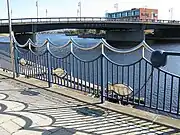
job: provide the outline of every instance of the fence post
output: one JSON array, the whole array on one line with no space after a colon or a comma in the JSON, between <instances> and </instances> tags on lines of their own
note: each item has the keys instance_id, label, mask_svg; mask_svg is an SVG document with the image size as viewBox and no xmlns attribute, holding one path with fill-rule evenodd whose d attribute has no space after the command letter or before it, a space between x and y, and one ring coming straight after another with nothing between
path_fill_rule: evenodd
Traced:
<instances>
[{"instance_id":1,"label":"fence post","mask_svg":"<svg viewBox=\"0 0 180 135\"><path fill-rule=\"evenodd\" d=\"M143 45L142 50L142 57L145 58L145 49ZM143 44L144 44L144 43L143 42Z\"/></svg>"},{"instance_id":2,"label":"fence post","mask_svg":"<svg viewBox=\"0 0 180 135\"><path fill-rule=\"evenodd\" d=\"M13 44L14 48L14 58L15 64L14 62L15 66L15 69L16 77L19 77L19 66L18 62L19 64L18 59L19 59L18 56L18 52L15 46L15 43L13 43L14 45Z\"/></svg>"},{"instance_id":3,"label":"fence post","mask_svg":"<svg viewBox=\"0 0 180 135\"><path fill-rule=\"evenodd\" d=\"M104 67L105 69L105 65L104 52L104 44L102 44L102 48L101 61L101 103L104 103L105 99L105 70Z\"/></svg>"},{"instance_id":4,"label":"fence post","mask_svg":"<svg viewBox=\"0 0 180 135\"><path fill-rule=\"evenodd\" d=\"M52 72L51 59L51 55L49 51L49 42L47 42L47 49L48 47L47 51L48 49L47 54L47 59L48 73L48 86L51 87L52 87Z\"/></svg>"}]
</instances>

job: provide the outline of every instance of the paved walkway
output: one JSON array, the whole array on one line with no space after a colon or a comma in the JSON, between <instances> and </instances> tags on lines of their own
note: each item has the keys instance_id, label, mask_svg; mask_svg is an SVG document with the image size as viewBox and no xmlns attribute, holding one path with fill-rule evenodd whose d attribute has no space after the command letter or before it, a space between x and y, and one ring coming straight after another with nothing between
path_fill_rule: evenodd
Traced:
<instances>
[{"instance_id":1,"label":"paved walkway","mask_svg":"<svg viewBox=\"0 0 180 135\"><path fill-rule=\"evenodd\" d=\"M65 97L48 91L44 89L34 87L25 85L25 84L0 75L0 135L11 135L9 134L17 135L72 135L76 134L78 135L93 134L98 135L102 134L106 135L139 134L169 134L178 132L175 129L144 120L123 114L115 112L108 110L104 110L100 108L79 101L74 99Z\"/></svg>"}]
</instances>

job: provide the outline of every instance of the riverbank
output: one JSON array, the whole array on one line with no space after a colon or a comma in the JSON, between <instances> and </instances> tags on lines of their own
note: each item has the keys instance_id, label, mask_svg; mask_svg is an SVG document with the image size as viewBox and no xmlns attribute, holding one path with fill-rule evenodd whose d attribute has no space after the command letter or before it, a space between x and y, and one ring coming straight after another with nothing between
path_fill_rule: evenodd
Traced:
<instances>
[{"instance_id":1,"label":"riverbank","mask_svg":"<svg viewBox=\"0 0 180 135\"><path fill-rule=\"evenodd\" d=\"M8 37L10 35L6 33L2 33L1 35L0 33L0 37Z\"/></svg>"}]
</instances>

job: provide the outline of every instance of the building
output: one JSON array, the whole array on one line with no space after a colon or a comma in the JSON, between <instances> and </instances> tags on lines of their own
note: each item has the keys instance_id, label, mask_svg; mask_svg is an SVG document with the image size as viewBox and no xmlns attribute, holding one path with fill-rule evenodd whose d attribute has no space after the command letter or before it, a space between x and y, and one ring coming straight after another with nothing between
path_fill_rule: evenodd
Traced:
<instances>
[{"instance_id":1,"label":"building","mask_svg":"<svg viewBox=\"0 0 180 135\"><path fill-rule=\"evenodd\" d=\"M106 13L106 17L108 18L117 19L121 18L134 19L150 20L158 20L158 9L141 8L132 8L134 9L123 11L110 13Z\"/></svg>"}]
</instances>

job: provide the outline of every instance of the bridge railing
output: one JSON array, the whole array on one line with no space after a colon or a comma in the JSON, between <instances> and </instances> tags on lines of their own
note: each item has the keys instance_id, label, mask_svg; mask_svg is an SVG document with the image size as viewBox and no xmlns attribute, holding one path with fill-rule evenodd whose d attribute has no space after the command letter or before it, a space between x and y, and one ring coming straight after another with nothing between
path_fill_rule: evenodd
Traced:
<instances>
[{"instance_id":1,"label":"bridge railing","mask_svg":"<svg viewBox=\"0 0 180 135\"><path fill-rule=\"evenodd\" d=\"M124 23L122 22L131 23L156 23L175 24L180 24L180 21L172 20L161 20L145 19L138 19L120 18L114 18L98 17L49 17L45 18L16 18L12 19L12 23L15 24L32 23L60 23L67 22L65 23L78 22L76 23L81 22L101 22L118 23ZM8 19L0 19L0 25L7 25L8 23Z\"/></svg>"}]
</instances>

